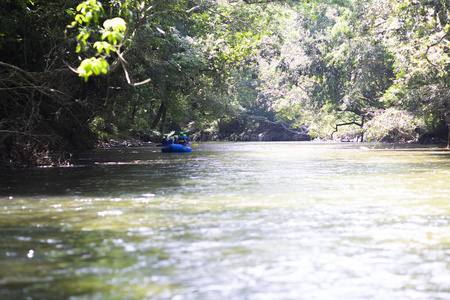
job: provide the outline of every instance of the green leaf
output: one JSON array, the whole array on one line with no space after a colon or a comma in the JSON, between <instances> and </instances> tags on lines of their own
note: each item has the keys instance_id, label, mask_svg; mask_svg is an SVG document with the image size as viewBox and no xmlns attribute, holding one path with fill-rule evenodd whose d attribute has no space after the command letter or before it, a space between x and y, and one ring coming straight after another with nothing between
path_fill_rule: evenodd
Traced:
<instances>
[{"instance_id":1,"label":"green leaf","mask_svg":"<svg viewBox=\"0 0 450 300\"><path fill-rule=\"evenodd\" d=\"M107 31L103 33L101 37L103 39L108 38L108 36L112 33L109 31Z\"/></svg>"},{"instance_id":2,"label":"green leaf","mask_svg":"<svg viewBox=\"0 0 450 300\"><path fill-rule=\"evenodd\" d=\"M80 77L82 77L87 81L90 76L96 74L94 75L99 75L102 73L106 74L109 68L107 61L102 58L97 58L93 57L93 58L86 59L82 61L80 65L77 69L77 73L78 72Z\"/></svg>"},{"instance_id":3,"label":"green leaf","mask_svg":"<svg viewBox=\"0 0 450 300\"><path fill-rule=\"evenodd\" d=\"M98 65L94 65L93 68L94 73L95 75L99 75L101 71L100 70L99 66Z\"/></svg>"},{"instance_id":4,"label":"green leaf","mask_svg":"<svg viewBox=\"0 0 450 300\"><path fill-rule=\"evenodd\" d=\"M101 53L104 49L108 55L110 52L111 51L115 52L116 49L110 44L107 42L103 41L99 41L94 43L93 47L96 48L99 53Z\"/></svg>"},{"instance_id":5,"label":"green leaf","mask_svg":"<svg viewBox=\"0 0 450 300\"><path fill-rule=\"evenodd\" d=\"M112 30L111 29L116 32L125 32L126 30L126 21L121 18L117 17L115 18L106 20L103 24L103 27L108 30Z\"/></svg>"},{"instance_id":6,"label":"green leaf","mask_svg":"<svg viewBox=\"0 0 450 300\"><path fill-rule=\"evenodd\" d=\"M84 2L83 2L79 4L76 9L77 11L81 11L82 9L86 8L87 4Z\"/></svg>"},{"instance_id":7,"label":"green leaf","mask_svg":"<svg viewBox=\"0 0 450 300\"><path fill-rule=\"evenodd\" d=\"M79 23L80 24L82 24L84 21L84 16L79 14L78 13L75 17L75 21Z\"/></svg>"}]
</instances>

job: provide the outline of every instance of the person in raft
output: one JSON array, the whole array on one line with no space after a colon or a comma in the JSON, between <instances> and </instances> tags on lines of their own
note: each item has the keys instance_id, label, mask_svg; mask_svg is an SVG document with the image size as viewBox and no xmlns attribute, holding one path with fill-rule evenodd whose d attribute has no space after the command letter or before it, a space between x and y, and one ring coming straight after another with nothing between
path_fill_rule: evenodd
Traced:
<instances>
[{"instance_id":1,"label":"person in raft","mask_svg":"<svg viewBox=\"0 0 450 300\"><path fill-rule=\"evenodd\" d=\"M173 139L173 143L175 144L179 144L179 138L176 134Z\"/></svg>"},{"instance_id":2,"label":"person in raft","mask_svg":"<svg viewBox=\"0 0 450 300\"><path fill-rule=\"evenodd\" d=\"M164 137L162 139L162 143L163 147L168 146L169 144L169 139L168 134L164 134Z\"/></svg>"},{"instance_id":3,"label":"person in raft","mask_svg":"<svg viewBox=\"0 0 450 300\"><path fill-rule=\"evenodd\" d=\"M191 145L189 143L189 138L185 135L187 134L183 134L184 139L187 146Z\"/></svg>"},{"instance_id":4,"label":"person in raft","mask_svg":"<svg viewBox=\"0 0 450 300\"><path fill-rule=\"evenodd\" d=\"M180 135L178 139L179 144L183 144L181 145L186 146L185 134L184 136L183 132L180 132Z\"/></svg>"}]
</instances>

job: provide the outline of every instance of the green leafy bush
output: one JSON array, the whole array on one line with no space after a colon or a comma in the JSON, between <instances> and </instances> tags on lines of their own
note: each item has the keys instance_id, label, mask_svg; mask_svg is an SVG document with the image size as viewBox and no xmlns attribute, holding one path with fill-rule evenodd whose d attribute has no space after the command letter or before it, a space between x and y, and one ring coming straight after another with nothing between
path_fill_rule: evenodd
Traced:
<instances>
[{"instance_id":1,"label":"green leafy bush","mask_svg":"<svg viewBox=\"0 0 450 300\"><path fill-rule=\"evenodd\" d=\"M367 141L375 141L402 142L415 140L417 137L416 129L425 127L424 121L413 116L413 114L405 111L392 108L384 110L380 110L376 112L374 117L364 125L364 130Z\"/></svg>"}]
</instances>

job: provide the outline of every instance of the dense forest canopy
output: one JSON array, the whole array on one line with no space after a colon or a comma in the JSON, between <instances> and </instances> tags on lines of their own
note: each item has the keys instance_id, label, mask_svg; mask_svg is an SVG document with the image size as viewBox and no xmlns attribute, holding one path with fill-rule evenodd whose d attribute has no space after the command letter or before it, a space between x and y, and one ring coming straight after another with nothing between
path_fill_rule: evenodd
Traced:
<instances>
[{"instance_id":1,"label":"dense forest canopy","mask_svg":"<svg viewBox=\"0 0 450 300\"><path fill-rule=\"evenodd\" d=\"M415 140L423 133L440 135L450 121L449 57L450 1L398 0L332 0L300 1L222 0L102 0L3 0L0 4L0 150L3 165L27 165L63 163L73 150L93 147L100 140L107 140L113 136L135 134L151 138L167 131L183 129L198 138L208 139L247 140L272 124L294 133L307 133L313 138L335 138L346 135L366 141L385 141Z\"/></svg>"}]
</instances>

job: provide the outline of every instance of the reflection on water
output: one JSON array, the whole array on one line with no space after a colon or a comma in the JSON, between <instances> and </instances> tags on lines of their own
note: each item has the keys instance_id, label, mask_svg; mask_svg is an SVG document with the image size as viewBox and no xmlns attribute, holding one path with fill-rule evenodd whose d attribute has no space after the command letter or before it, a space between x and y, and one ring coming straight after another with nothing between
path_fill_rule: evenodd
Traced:
<instances>
[{"instance_id":1,"label":"reflection on water","mask_svg":"<svg viewBox=\"0 0 450 300\"><path fill-rule=\"evenodd\" d=\"M450 152L437 149L385 149L371 145L361 149L355 144L287 143L208 143L196 147L192 153L162 154L155 148L119 149L101 150L79 154L73 167L9 171L0 175L0 299L332 299L450 299Z\"/></svg>"}]
</instances>

